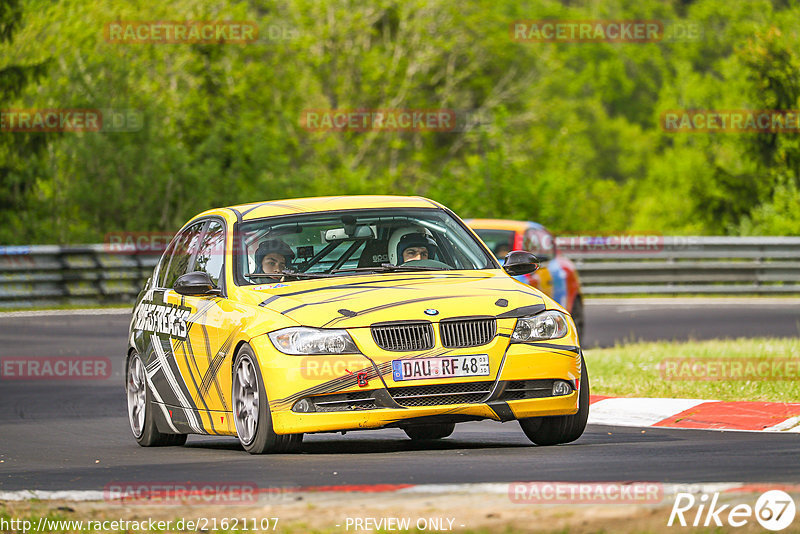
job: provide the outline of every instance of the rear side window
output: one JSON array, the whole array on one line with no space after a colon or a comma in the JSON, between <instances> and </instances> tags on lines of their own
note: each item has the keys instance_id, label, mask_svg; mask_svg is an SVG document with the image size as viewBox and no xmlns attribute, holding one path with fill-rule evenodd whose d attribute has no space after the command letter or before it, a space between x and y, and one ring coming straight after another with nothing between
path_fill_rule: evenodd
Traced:
<instances>
[{"instance_id":1,"label":"rear side window","mask_svg":"<svg viewBox=\"0 0 800 534\"><path fill-rule=\"evenodd\" d=\"M225 234L223 225L217 221L211 221L201 241L193 269L195 271L200 271L208 273L215 285L219 285L219 281L222 275L225 249Z\"/></svg>"},{"instance_id":2,"label":"rear side window","mask_svg":"<svg viewBox=\"0 0 800 534\"><path fill-rule=\"evenodd\" d=\"M164 273L160 278L160 286L166 288L172 288L176 279L180 276L186 273L191 259L198 249L203 228L206 222L202 221L194 224L185 229L173 240L169 262ZM167 259L165 254L164 262Z\"/></svg>"},{"instance_id":3,"label":"rear side window","mask_svg":"<svg viewBox=\"0 0 800 534\"><path fill-rule=\"evenodd\" d=\"M159 263L158 267L158 271L157 275L155 279L155 287L164 287L162 283L164 279L176 242L177 242L177 238L173 238L166 249Z\"/></svg>"}]
</instances>

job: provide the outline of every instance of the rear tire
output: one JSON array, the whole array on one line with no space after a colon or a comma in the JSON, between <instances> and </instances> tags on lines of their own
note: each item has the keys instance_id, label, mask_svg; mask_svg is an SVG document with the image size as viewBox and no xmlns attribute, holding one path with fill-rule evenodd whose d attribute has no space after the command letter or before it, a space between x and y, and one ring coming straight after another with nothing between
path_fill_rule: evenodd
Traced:
<instances>
[{"instance_id":1,"label":"rear tire","mask_svg":"<svg viewBox=\"0 0 800 534\"><path fill-rule=\"evenodd\" d=\"M145 367L137 351L129 356L126 377L126 393L128 404L129 423L134 437L139 445L144 447L159 446L181 446L187 441L187 434L168 434L158 431L154 418L155 407L150 389L147 384Z\"/></svg>"},{"instance_id":2,"label":"rear tire","mask_svg":"<svg viewBox=\"0 0 800 534\"><path fill-rule=\"evenodd\" d=\"M583 433L587 423L589 411L589 397L590 391L587 371L585 363L581 355L581 376L579 388L579 405L578 412L574 415L546 417L523 418L519 420L522 430L534 444L546 446L572 442L578 439Z\"/></svg>"},{"instance_id":3,"label":"rear tire","mask_svg":"<svg viewBox=\"0 0 800 534\"><path fill-rule=\"evenodd\" d=\"M233 412L237 435L244 449L251 454L283 453L295 450L302 443L303 433L280 435L274 433L269 405L257 359L251 347L245 344L239 351L235 360L232 387Z\"/></svg>"},{"instance_id":4,"label":"rear tire","mask_svg":"<svg viewBox=\"0 0 800 534\"><path fill-rule=\"evenodd\" d=\"M443 424L430 424L410 426L403 429L409 438L415 441L429 440L433 440L445 438L449 436L453 433L455 427L455 423L445 423Z\"/></svg>"}]
</instances>

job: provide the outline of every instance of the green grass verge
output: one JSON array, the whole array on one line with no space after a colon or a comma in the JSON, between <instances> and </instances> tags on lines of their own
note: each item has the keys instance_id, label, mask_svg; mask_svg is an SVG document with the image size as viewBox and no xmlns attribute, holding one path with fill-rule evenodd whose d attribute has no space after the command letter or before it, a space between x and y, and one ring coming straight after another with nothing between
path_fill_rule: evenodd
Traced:
<instances>
[{"instance_id":1,"label":"green grass verge","mask_svg":"<svg viewBox=\"0 0 800 534\"><path fill-rule=\"evenodd\" d=\"M800 338L777 339L772 338L741 339L680 342L642 342L616 346L612 348L584 350L584 354L589 372L592 394L613 396L687 398L734 401L800 402ZM725 368L731 369L731 359L741 359L742 371L748 370L760 378L755 380L724 378L722 374ZM688 360L696 360L703 380L691 378ZM772 364L788 361L794 362L775 368ZM762 361L769 362L769 369L766 373L767 366L755 367Z\"/></svg>"}]
</instances>

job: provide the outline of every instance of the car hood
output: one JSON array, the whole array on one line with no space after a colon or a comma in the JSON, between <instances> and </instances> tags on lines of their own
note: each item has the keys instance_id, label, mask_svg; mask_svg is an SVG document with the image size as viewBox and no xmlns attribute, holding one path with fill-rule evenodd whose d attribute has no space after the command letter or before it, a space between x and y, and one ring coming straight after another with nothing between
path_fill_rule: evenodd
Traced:
<instances>
[{"instance_id":1,"label":"car hood","mask_svg":"<svg viewBox=\"0 0 800 534\"><path fill-rule=\"evenodd\" d=\"M542 293L513 279L499 270L412 273L408 272L375 274L362 276L352 276L268 284L243 288L254 304L276 311L302 325L331 328L345 328L362 327L385 321L429 320L435 322L445 318L480 315L486 316L515 317L537 313L545 308L545 298Z\"/></svg>"}]
</instances>

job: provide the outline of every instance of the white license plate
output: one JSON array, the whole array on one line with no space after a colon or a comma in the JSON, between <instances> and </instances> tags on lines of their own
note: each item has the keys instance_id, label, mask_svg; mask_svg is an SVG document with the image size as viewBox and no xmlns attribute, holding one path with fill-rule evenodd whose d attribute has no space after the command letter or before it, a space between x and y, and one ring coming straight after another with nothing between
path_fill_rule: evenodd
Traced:
<instances>
[{"instance_id":1,"label":"white license plate","mask_svg":"<svg viewBox=\"0 0 800 534\"><path fill-rule=\"evenodd\" d=\"M490 374L488 354L480 355L469 355L442 357L395 360L392 361L393 377L395 381L472 376L486 376Z\"/></svg>"}]
</instances>

